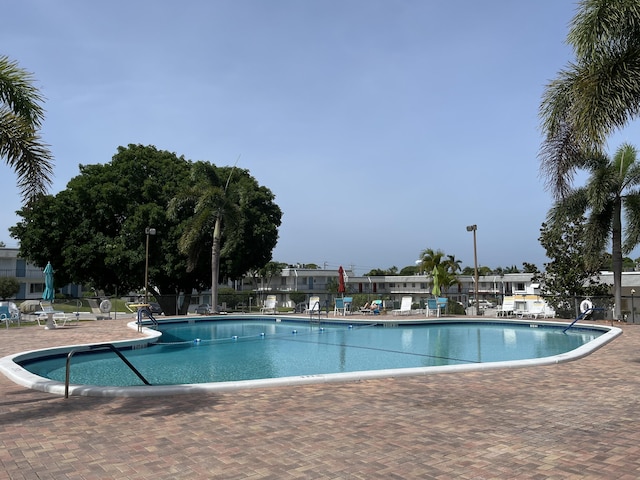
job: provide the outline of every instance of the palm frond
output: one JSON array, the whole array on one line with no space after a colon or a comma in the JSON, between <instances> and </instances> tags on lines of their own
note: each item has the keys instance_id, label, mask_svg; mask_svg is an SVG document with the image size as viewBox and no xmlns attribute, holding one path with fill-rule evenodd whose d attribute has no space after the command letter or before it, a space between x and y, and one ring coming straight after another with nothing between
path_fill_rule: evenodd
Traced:
<instances>
[{"instance_id":1,"label":"palm frond","mask_svg":"<svg viewBox=\"0 0 640 480\"><path fill-rule=\"evenodd\" d=\"M41 106L44 100L37 88L33 86L34 79L32 74L19 67L17 62L11 60L6 56L0 56L0 103L8 106L10 110L18 116L27 120L34 130L39 129L44 118L44 110Z\"/></svg>"},{"instance_id":2,"label":"palm frond","mask_svg":"<svg viewBox=\"0 0 640 480\"><path fill-rule=\"evenodd\" d=\"M53 174L53 165L52 156L47 145L43 143L38 133L44 116L44 111L40 105L43 100L38 91L32 84L32 76L27 72L19 68L15 62L11 62L6 56L0 56L0 157L4 158L9 166L13 168L18 177L18 186L22 195L23 203L29 204L40 195L45 194L51 184L51 178Z\"/></svg>"},{"instance_id":3,"label":"palm frond","mask_svg":"<svg viewBox=\"0 0 640 480\"><path fill-rule=\"evenodd\" d=\"M623 204L625 223L625 228L623 246L623 253L626 254L630 253L640 242L640 190L636 190L626 195Z\"/></svg>"}]
</instances>

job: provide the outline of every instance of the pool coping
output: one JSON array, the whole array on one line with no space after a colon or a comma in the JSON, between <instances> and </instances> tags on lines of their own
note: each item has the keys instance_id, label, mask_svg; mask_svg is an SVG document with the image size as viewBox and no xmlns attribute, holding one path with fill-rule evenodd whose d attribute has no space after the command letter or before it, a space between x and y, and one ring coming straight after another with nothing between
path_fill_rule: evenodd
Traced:
<instances>
[{"instance_id":1,"label":"pool coping","mask_svg":"<svg viewBox=\"0 0 640 480\"><path fill-rule=\"evenodd\" d=\"M558 364L577 360L594 352L622 334L622 329L612 326L589 324L578 324L569 328L603 330L603 335L573 350L558 355L534 359L467 364L349 372L213 383L116 387L70 384L68 392L70 396L131 397L177 395L220 392L271 387L360 381L374 379L500 369L505 368L519 368ZM19 366L16 361L29 359L40 355L45 351L54 355L68 352L72 349L85 349L97 343L87 343L26 351L0 358L0 371L13 382L31 389L58 395L65 395L65 384L36 375ZM377 324L393 327L402 325L438 323L488 323L542 325L569 327L568 323L548 320L525 319L438 317L433 319L356 317L342 319L331 317L320 323L357 324ZM134 347L156 342L162 333L143 325L141 331L145 338L110 342L118 348ZM222 317L169 318L159 323L168 323L190 321L227 320L246 319L247 315L230 315ZM309 318L296 316L252 315L251 318L309 322ZM137 321L127 323L128 328L138 329Z\"/></svg>"}]
</instances>

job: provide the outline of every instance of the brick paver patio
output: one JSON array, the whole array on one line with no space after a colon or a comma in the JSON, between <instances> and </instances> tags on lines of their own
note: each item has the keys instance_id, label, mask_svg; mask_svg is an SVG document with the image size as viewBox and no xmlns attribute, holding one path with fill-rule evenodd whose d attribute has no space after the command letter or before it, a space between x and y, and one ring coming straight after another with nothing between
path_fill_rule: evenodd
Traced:
<instances>
[{"instance_id":1,"label":"brick paver patio","mask_svg":"<svg viewBox=\"0 0 640 480\"><path fill-rule=\"evenodd\" d=\"M624 335L583 360L554 366L365 381L350 383L261 389L214 394L140 398L61 397L26 389L0 375L0 478L17 479L262 479L452 479L548 479L585 478L640 479L640 326L623 324ZM88 322L51 331L36 327L0 329L0 356L34 348L136 337L138 333L125 327L125 319Z\"/></svg>"}]
</instances>

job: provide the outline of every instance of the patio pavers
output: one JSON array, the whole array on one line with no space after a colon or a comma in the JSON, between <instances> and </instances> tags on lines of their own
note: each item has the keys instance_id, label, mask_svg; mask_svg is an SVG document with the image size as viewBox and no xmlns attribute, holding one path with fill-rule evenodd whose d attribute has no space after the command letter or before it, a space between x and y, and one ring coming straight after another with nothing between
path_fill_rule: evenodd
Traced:
<instances>
[{"instance_id":1,"label":"patio pavers","mask_svg":"<svg viewBox=\"0 0 640 480\"><path fill-rule=\"evenodd\" d=\"M269 388L211 394L139 398L62 397L25 389L0 375L0 479L179 479L208 478L231 479L395 479L491 479L542 479L593 478L634 479L640 477L640 325L619 324L625 334L582 360L553 366L383 379L346 383ZM50 331L37 327L0 329L0 356L35 348L137 337L138 333L125 327L127 319L93 321Z\"/></svg>"}]
</instances>

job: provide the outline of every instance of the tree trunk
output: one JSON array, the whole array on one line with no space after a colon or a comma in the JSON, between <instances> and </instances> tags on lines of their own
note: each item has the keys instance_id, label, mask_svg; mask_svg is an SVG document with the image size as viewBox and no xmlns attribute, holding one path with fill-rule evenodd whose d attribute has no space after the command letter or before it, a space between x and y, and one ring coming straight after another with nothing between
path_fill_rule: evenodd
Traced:
<instances>
[{"instance_id":1,"label":"tree trunk","mask_svg":"<svg viewBox=\"0 0 640 480\"><path fill-rule=\"evenodd\" d=\"M184 299L179 311L180 316L181 315L185 315L189 312L188 311L191 301L192 296L191 292L185 292L184 295Z\"/></svg>"},{"instance_id":2,"label":"tree trunk","mask_svg":"<svg viewBox=\"0 0 640 480\"><path fill-rule=\"evenodd\" d=\"M219 272L220 251L221 235L221 218L219 214L216 218L213 235L212 252L212 275L211 298L212 305L211 306L213 313L218 313L218 294Z\"/></svg>"},{"instance_id":3,"label":"tree trunk","mask_svg":"<svg viewBox=\"0 0 640 480\"><path fill-rule=\"evenodd\" d=\"M618 197L614 206L614 211L612 231L612 259L614 286L614 319L619 321L621 319L622 294L621 290L623 257L622 256L622 223L621 225L622 202L620 197Z\"/></svg>"}]
</instances>

